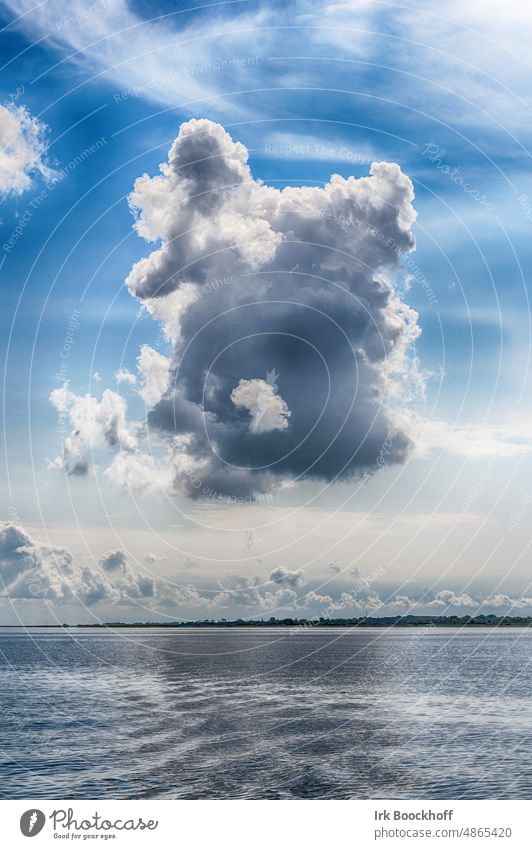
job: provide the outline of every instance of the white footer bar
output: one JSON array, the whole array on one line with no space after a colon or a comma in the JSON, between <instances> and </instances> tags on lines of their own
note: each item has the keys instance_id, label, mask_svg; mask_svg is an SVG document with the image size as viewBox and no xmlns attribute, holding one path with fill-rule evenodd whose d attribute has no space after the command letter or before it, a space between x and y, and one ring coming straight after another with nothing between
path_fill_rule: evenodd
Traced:
<instances>
[{"instance_id":1,"label":"white footer bar","mask_svg":"<svg viewBox=\"0 0 532 849\"><path fill-rule=\"evenodd\" d=\"M412 849L432 849L458 847L497 847L501 849L530 849L532 845L532 801L273 801L219 800L185 801L181 800L99 801L10 800L1 802L2 845L6 847L94 846L131 847L154 847L161 849L193 846L202 849L215 846L219 849L286 849L315 846L321 849L383 847L408 847Z\"/></svg>"}]
</instances>

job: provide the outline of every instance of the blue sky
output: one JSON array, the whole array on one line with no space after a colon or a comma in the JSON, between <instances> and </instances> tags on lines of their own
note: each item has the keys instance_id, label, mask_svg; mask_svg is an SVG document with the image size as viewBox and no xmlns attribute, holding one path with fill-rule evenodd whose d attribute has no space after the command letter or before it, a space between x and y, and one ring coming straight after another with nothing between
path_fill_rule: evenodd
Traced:
<instances>
[{"instance_id":1,"label":"blue sky","mask_svg":"<svg viewBox=\"0 0 532 849\"><path fill-rule=\"evenodd\" d=\"M353 567L366 576L385 569L373 582L382 599L448 591L483 600L503 591L513 598L528 597L526 536L530 463L530 280L532 199L528 70L529 12L494 3L394 4L346 1L319 6L308 2L202 4L190 11L181 3L47 2L33 8L28 0L1 3L2 71L0 101L14 115L23 106L41 128L45 142L36 163L20 166L29 184L23 189L5 184L2 205L2 351L5 363L5 436L8 484L2 494L3 519L15 519L36 541L69 548L75 561L99 563L106 550L123 549L136 567L145 569L148 552L159 558L147 566L160 577L210 588L240 576L268 584L272 569L305 570L305 583L287 577L283 588L313 590L336 600L351 587ZM105 476L102 456L86 480L51 468L63 441L49 394L67 379L72 393L100 398L106 387L127 397L128 415L138 423L147 417L146 405L132 383L116 383L119 368L133 374L143 344L171 358L172 344L124 283L133 265L154 249L134 229L128 198L139 175L155 176L182 124L193 117L217 122L248 149L252 175L267 186L325 186L332 175L366 177L373 161L397 162L415 187L415 249L394 272L400 298L417 312L420 334L411 351L425 395L402 400L418 421L419 443L405 462L383 468L365 482L326 484L307 479L276 491L273 500L250 505L191 501L182 493L155 495L122 490ZM80 313L61 379L61 351L73 311ZM41 617L32 599L17 602L25 618ZM255 612L236 602L218 615ZM11 246L9 240L26 215L27 221ZM121 601L123 617L139 613ZM112 608L102 605L96 615L105 617Z\"/></svg>"}]
</instances>

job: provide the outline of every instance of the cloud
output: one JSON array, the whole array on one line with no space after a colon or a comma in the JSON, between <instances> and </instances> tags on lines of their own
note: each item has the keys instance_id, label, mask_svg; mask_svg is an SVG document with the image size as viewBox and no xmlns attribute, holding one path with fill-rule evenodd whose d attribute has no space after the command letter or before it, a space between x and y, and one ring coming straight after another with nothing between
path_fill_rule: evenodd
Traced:
<instances>
[{"instance_id":1,"label":"cloud","mask_svg":"<svg viewBox=\"0 0 532 849\"><path fill-rule=\"evenodd\" d=\"M120 88L112 94L116 109L136 96L195 113L202 107L221 116L241 114L253 114L248 91L262 119L272 115L272 100L260 88L311 89L317 85L337 91L345 88L345 74L355 75L360 92L367 86L375 95L418 109L426 103L439 120L492 129L495 120L503 127L528 131L525 107L529 101L526 67L529 45L530 13L519 0L504 4L477 0L466 4L453 0L446 4L445 17L435 0L417 6L380 6L367 0L343 0L316 5L304 0L291 4L262 4L251 12L240 4L219 6L207 16L196 9L189 15L177 9L155 17L122 0L97 0L89 6L81 0L60 0L36 5L32 0L3 0L16 18L10 26L21 28L33 40L43 40L67 61ZM304 26L307 53L317 61L296 64L278 59L272 63L282 26L285 57L297 56L301 35L297 25ZM321 141L305 135L299 145L308 148L310 157L321 147ZM395 73L375 70L386 65L393 52ZM278 144L292 145L291 136L282 132ZM349 156L340 145L337 158L349 161ZM324 54L344 61L332 63L323 61ZM292 27L285 28L288 15ZM410 122L417 116L410 111Z\"/></svg>"},{"instance_id":2,"label":"cloud","mask_svg":"<svg viewBox=\"0 0 532 849\"><path fill-rule=\"evenodd\" d=\"M125 399L107 389L99 400L89 395L77 396L66 386L51 393L51 402L73 427L58 463L70 473L83 474L86 451L106 445L118 452L105 474L120 485L153 491L154 485L192 497L251 498L301 479L348 480L392 463L403 463L413 447L414 424L402 401L420 378L412 348L419 331L416 313L401 301L394 287L400 256L415 247L411 229L414 219L412 183L394 163L374 163L367 178L333 176L324 187L272 188L254 179L247 164L248 151L215 122L195 119L183 124L157 177L138 177L130 199L138 235L159 246L133 266L126 282L131 292L160 321L173 350L170 359L144 344L137 359L138 392L148 407L149 442L147 448L127 424Z\"/></svg>"},{"instance_id":3,"label":"cloud","mask_svg":"<svg viewBox=\"0 0 532 849\"><path fill-rule=\"evenodd\" d=\"M137 367L139 372L141 384L138 392L139 396L143 399L147 406L152 406L160 400L168 387L170 373L171 361L166 357L147 345L142 345L137 361Z\"/></svg>"},{"instance_id":4,"label":"cloud","mask_svg":"<svg viewBox=\"0 0 532 849\"><path fill-rule=\"evenodd\" d=\"M376 158L373 151L368 147L355 147L350 143L338 143L337 139L293 133L275 132L266 137L263 148L259 152L267 158L285 159L329 161L369 165Z\"/></svg>"},{"instance_id":5,"label":"cloud","mask_svg":"<svg viewBox=\"0 0 532 849\"><path fill-rule=\"evenodd\" d=\"M145 564L152 566L158 563L166 561L166 556L160 556L152 552L148 552L144 557Z\"/></svg>"},{"instance_id":6,"label":"cloud","mask_svg":"<svg viewBox=\"0 0 532 849\"><path fill-rule=\"evenodd\" d=\"M330 611L347 611L357 609L369 610L374 611L385 605L376 593L373 592L365 596L361 596L357 593L342 592L339 598L333 601Z\"/></svg>"},{"instance_id":7,"label":"cloud","mask_svg":"<svg viewBox=\"0 0 532 849\"><path fill-rule=\"evenodd\" d=\"M295 575L302 576L303 572L291 573L279 567L283 574L281 580L270 579L278 585L274 591L267 587L259 577L238 576L232 576L227 579L227 585L218 593L212 597L210 603L211 609L215 611L220 608L245 608L252 616L252 611L261 612L267 611L272 612L276 610L294 611L298 597L294 589L299 582L295 579ZM283 580L286 573L287 579ZM273 574L279 570L274 570Z\"/></svg>"},{"instance_id":8,"label":"cloud","mask_svg":"<svg viewBox=\"0 0 532 849\"><path fill-rule=\"evenodd\" d=\"M118 394L108 389L104 390L100 401L88 394L81 396L75 395L65 383L63 387L53 390L50 396L51 403L59 411L62 427L68 421L73 429L63 443L63 454L54 461L54 465L63 469L70 475L84 476L89 471L89 466L84 453L106 446L125 453L133 452L137 445L137 439L130 431L126 422L127 406L125 400Z\"/></svg>"},{"instance_id":9,"label":"cloud","mask_svg":"<svg viewBox=\"0 0 532 849\"><path fill-rule=\"evenodd\" d=\"M390 463L404 462L412 448L413 424L401 401L419 375L411 347L419 332L416 313L401 301L393 285L400 256L415 247L411 227L415 219L412 184L395 163L374 163L367 178L332 176L326 187L289 187L279 191L254 179L247 164L247 149L213 121L194 119L182 125L158 176L137 178L130 200L138 235L157 245L151 253L134 265L126 281L130 291L162 325L174 349L170 359L144 344L138 357L139 393L148 406L148 428L165 446L161 456L151 445L147 455L137 450L121 414L122 445L107 475L115 480L147 477L150 464L171 478L170 489L192 497L215 496L247 497L304 478L332 481L352 478ZM68 405L57 389L52 403L69 407L71 417L82 402L67 393ZM88 411L97 403L86 397L83 403Z\"/></svg>"},{"instance_id":10,"label":"cloud","mask_svg":"<svg viewBox=\"0 0 532 849\"><path fill-rule=\"evenodd\" d=\"M99 559L99 564L104 573L109 576L115 591L119 591L126 599L145 598L151 598L155 596L155 581L152 577L132 568L124 551L117 549L106 553Z\"/></svg>"},{"instance_id":11,"label":"cloud","mask_svg":"<svg viewBox=\"0 0 532 849\"><path fill-rule=\"evenodd\" d=\"M396 595L392 600L387 603L387 606L391 608L397 608L402 609L403 613L404 613L406 609L409 609L415 606L416 602L405 595Z\"/></svg>"},{"instance_id":12,"label":"cloud","mask_svg":"<svg viewBox=\"0 0 532 849\"><path fill-rule=\"evenodd\" d=\"M331 596L318 593L314 591L310 591L302 598L302 605L306 607L319 608L322 613L326 613L327 609L331 608L333 604L333 600Z\"/></svg>"},{"instance_id":13,"label":"cloud","mask_svg":"<svg viewBox=\"0 0 532 849\"><path fill-rule=\"evenodd\" d=\"M79 477L85 477L89 472L90 468L88 462L84 459L75 460L74 462L65 461L65 457L61 458L56 458L56 467L58 466L67 472L68 476Z\"/></svg>"},{"instance_id":14,"label":"cloud","mask_svg":"<svg viewBox=\"0 0 532 849\"><path fill-rule=\"evenodd\" d=\"M283 566L278 566L270 573L270 581L280 584L284 584L294 588L298 587L305 583L305 574L304 570L291 571Z\"/></svg>"},{"instance_id":15,"label":"cloud","mask_svg":"<svg viewBox=\"0 0 532 849\"><path fill-rule=\"evenodd\" d=\"M250 380L240 380L238 385L231 393L230 397L237 408L244 408L250 413L251 417L249 428L252 433L263 433L274 430L285 430L288 426L288 419L291 414L285 401L277 394L269 383L261 379L252 379Z\"/></svg>"},{"instance_id":16,"label":"cloud","mask_svg":"<svg viewBox=\"0 0 532 849\"><path fill-rule=\"evenodd\" d=\"M478 603L466 593L458 594L451 590L440 590L432 600L428 601L422 601L421 604L426 607L477 607Z\"/></svg>"},{"instance_id":17,"label":"cloud","mask_svg":"<svg viewBox=\"0 0 532 849\"><path fill-rule=\"evenodd\" d=\"M122 550L108 551L100 560L100 564L103 570L109 572L113 572L123 570L126 566L127 561L125 553Z\"/></svg>"},{"instance_id":18,"label":"cloud","mask_svg":"<svg viewBox=\"0 0 532 849\"><path fill-rule=\"evenodd\" d=\"M88 607L98 603L127 605L133 602L151 600L153 604L174 605L182 595L181 589L176 589L131 565L124 551L119 549L107 552L101 556L96 567L85 565L77 566L70 551L61 547L44 545L35 541L24 529L10 522L0 523L0 596L15 599L29 599L53 602L61 604L77 601Z\"/></svg>"},{"instance_id":19,"label":"cloud","mask_svg":"<svg viewBox=\"0 0 532 849\"><path fill-rule=\"evenodd\" d=\"M236 24L231 15L224 16L222 9L206 17L188 16L179 11L156 15L148 11L148 21L125 0L96 0L90 5L80 0L54 0L53 4L34 5L30 0L6 0L5 5L16 16L14 24L33 38L45 39L51 47L67 56L70 62L120 88L113 94L115 109L125 102L140 97L169 106L177 106L193 99L205 100L220 91L228 92L242 85L244 80L255 81L257 60L254 50L258 35L253 35L252 28L266 19L262 11L239 14ZM216 106L218 112L227 110L222 97Z\"/></svg>"},{"instance_id":20,"label":"cloud","mask_svg":"<svg viewBox=\"0 0 532 849\"><path fill-rule=\"evenodd\" d=\"M129 565L125 553L118 550L102 556L97 569L84 565L80 567L75 565L71 552L66 548L44 545L35 541L21 528L8 522L0 524L0 576L2 580L2 596L14 599L31 599L61 603L71 602L76 600L87 606L102 602L114 604L154 596L154 581L150 576L135 572Z\"/></svg>"},{"instance_id":21,"label":"cloud","mask_svg":"<svg viewBox=\"0 0 532 849\"><path fill-rule=\"evenodd\" d=\"M282 616L318 616L331 618L369 613L381 616L395 614L431 612L442 616L465 609L475 615L495 610L510 614L518 610L532 610L532 597L511 597L504 593L490 594L477 597L450 589L440 590L430 597L413 598L403 593L389 598L366 586L362 592L322 593L319 587L310 588L303 596L298 594L299 588L307 582L304 569L290 570L283 566L273 569L267 581L258 576L229 575L217 591L166 580L150 572L164 559L150 553L144 559L148 569L142 569L121 549L107 550L91 564L76 564L68 548L38 543L22 528L10 522L0 523L0 597L50 604L57 606L77 603L86 607L117 608L122 612L129 608L137 617L139 605L150 611L187 619L207 616L215 618L228 614L238 616L240 611L251 617L266 614Z\"/></svg>"},{"instance_id":22,"label":"cloud","mask_svg":"<svg viewBox=\"0 0 532 849\"><path fill-rule=\"evenodd\" d=\"M166 493L172 490L174 478L173 461L173 455L168 453L168 462L158 459L153 453L141 452L134 453L119 451L104 473L107 479L119 488L139 493L154 493L161 492Z\"/></svg>"},{"instance_id":23,"label":"cloud","mask_svg":"<svg viewBox=\"0 0 532 849\"><path fill-rule=\"evenodd\" d=\"M512 608L532 608L532 597L526 597L512 598L505 594L497 594L497 595L489 597L480 602L481 606L489 608L504 608L509 610Z\"/></svg>"},{"instance_id":24,"label":"cloud","mask_svg":"<svg viewBox=\"0 0 532 849\"><path fill-rule=\"evenodd\" d=\"M122 368L115 373L115 379L117 383L127 383L131 385L136 385L136 376L131 372L126 369Z\"/></svg>"},{"instance_id":25,"label":"cloud","mask_svg":"<svg viewBox=\"0 0 532 849\"><path fill-rule=\"evenodd\" d=\"M45 164L45 156L47 147L46 138L48 127L30 114L26 107L12 104L0 105L0 192L5 193L21 194L31 186L33 174L40 174L49 180L55 172Z\"/></svg>"},{"instance_id":26,"label":"cloud","mask_svg":"<svg viewBox=\"0 0 532 849\"><path fill-rule=\"evenodd\" d=\"M530 452L532 445L532 431L530 422L522 421L510 421L499 424L451 424L437 419L423 423L423 431L417 443L418 454L425 454L442 448L448 454L475 459L519 457Z\"/></svg>"}]
</instances>

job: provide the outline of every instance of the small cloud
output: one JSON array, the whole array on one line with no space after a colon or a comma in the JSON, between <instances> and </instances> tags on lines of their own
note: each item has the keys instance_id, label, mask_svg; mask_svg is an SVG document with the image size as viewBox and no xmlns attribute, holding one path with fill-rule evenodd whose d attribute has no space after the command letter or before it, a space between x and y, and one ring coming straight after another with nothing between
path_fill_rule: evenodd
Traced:
<instances>
[{"instance_id":1,"label":"small cloud","mask_svg":"<svg viewBox=\"0 0 532 849\"><path fill-rule=\"evenodd\" d=\"M136 376L132 373L126 369L122 368L115 373L115 379L117 383L127 383L132 385L136 384Z\"/></svg>"},{"instance_id":2,"label":"small cloud","mask_svg":"<svg viewBox=\"0 0 532 849\"><path fill-rule=\"evenodd\" d=\"M161 325L161 336L172 348L168 358L143 344L138 359L137 392L146 403L151 452L155 436L157 456L143 454L137 444L144 434L137 428L131 433L117 401L109 395L99 401L54 393L51 400L79 423L65 442L70 464L84 458L83 449L108 445L119 450L105 474L116 482L153 491L154 471L168 492L197 499L215 496L251 499L303 480L344 481L408 459L414 446L415 425L405 405L422 378L413 346L419 332L417 313L405 303L394 281L401 274L400 259L415 248L412 226L415 220L413 183L394 162L374 162L364 178L333 176L322 186L269 187L251 175L246 147L213 121L194 119L183 123L157 176L140 175L129 198L137 233L152 245L149 253L133 265L125 283L139 302ZM118 411L113 432L102 425L111 401ZM277 388L277 368L282 376L281 395ZM221 323L226 350L221 356Z\"/></svg>"},{"instance_id":3,"label":"small cloud","mask_svg":"<svg viewBox=\"0 0 532 849\"><path fill-rule=\"evenodd\" d=\"M532 431L530 422L513 421L497 425L478 424L450 424L441 420L434 420L427 422L420 422L421 433L417 443L417 452L423 456L437 450L442 450L449 454L470 459L507 458L518 457L529 453L532 447Z\"/></svg>"},{"instance_id":4,"label":"small cloud","mask_svg":"<svg viewBox=\"0 0 532 849\"><path fill-rule=\"evenodd\" d=\"M7 193L20 194L32 186L32 175L39 174L49 180L57 173L44 162L47 148L46 137L49 128L38 119L30 114L26 107L7 104L0 106L0 192Z\"/></svg>"},{"instance_id":5,"label":"small cloud","mask_svg":"<svg viewBox=\"0 0 532 849\"><path fill-rule=\"evenodd\" d=\"M442 590L436 593L434 598L429 601L421 600L418 605L431 608L446 607L478 607L478 602L474 600L471 596L465 593L458 594L451 590Z\"/></svg>"}]
</instances>

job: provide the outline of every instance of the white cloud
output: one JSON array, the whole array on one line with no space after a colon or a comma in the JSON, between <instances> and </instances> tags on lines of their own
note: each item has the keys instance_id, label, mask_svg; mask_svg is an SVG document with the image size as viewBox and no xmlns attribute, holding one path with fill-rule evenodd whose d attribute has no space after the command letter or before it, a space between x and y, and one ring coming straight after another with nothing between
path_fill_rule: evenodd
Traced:
<instances>
[{"instance_id":1,"label":"white cloud","mask_svg":"<svg viewBox=\"0 0 532 849\"><path fill-rule=\"evenodd\" d=\"M77 564L68 548L36 542L24 529L10 522L0 523L0 594L3 598L31 600L36 604L72 605L76 602L87 607L119 607L123 610L137 611L139 605L155 613L161 610L172 616L184 618L220 617L228 614L238 616L240 611L250 618L267 613L279 616L321 616L325 618L360 616L367 612L378 616L427 612L444 615L466 610L474 615L496 611L500 614L518 615L518 611L532 610L532 596L510 596L504 593L474 595L449 589L439 590L431 596L417 598L405 593L388 598L374 588L355 592L325 593L317 586L298 597L298 590L308 580L303 569L290 570L283 566L275 567L266 582L258 576L230 575L225 580L225 585L215 592L190 584L184 585L166 580L153 572L165 558L150 554L146 556L144 569L133 563L124 550L118 549L107 550L92 564Z\"/></svg>"},{"instance_id":2,"label":"white cloud","mask_svg":"<svg viewBox=\"0 0 532 849\"><path fill-rule=\"evenodd\" d=\"M137 438L131 432L126 424L127 404L122 397L108 389L104 390L100 401L88 394L81 396L75 395L65 383L63 387L53 390L50 396L50 401L60 414L62 423L69 422L73 429L63 442L63 455L55 460L55 464L62 467L70 475L75 474L82 475L88 471L88 463L85 455L88 451L92 452L103 446L107 446L122 452L133 452L137 446Z\"/></svg>"},{"instance_id":3,"label":"white cloud","mask_svg":"<svg viewBox=\"0 0 532 849\"><path fill-rule=\"evenodd\" d=\"M489 608L505 608L511 612L512 608L520 609L521 608L532 608L532 598L524 596L516 598L512 598L505 594L496 594L498 595L491 596L483 600L479 603L482 607Z\"/></svg>"},{"instance_id":4,"label":"white cloud","mask_svg":"<svg viewBox=\"0 0 532 849\"><path fill-rule=\"evenodd\" d=\"M267 136L264 142L264 147L258 150L268 158L344 162L354 165L370 165L376 158L373 150L366 146L353 146L352 142L340 143L336 137L330 138L293 133L275 132Z\"/></svg>"},{"instance_id":5,"label":"white cloud","mask_svg":"<svg viewBox=\"0 0 532 849\"><path fill-rule=\"evenodd\" d=\"M138 392L139 396L143 399L147 406L151 407L161 399L168 387L170 373L171 361L166 357L147 345L142 345L137 361L137 365L140 376L141 384Z\"/></svg>"},{"instance_id":6,"label":"white cloud","mask_svg":"<svg viewBox=\"0 0 532 849\"><path fill-rule=\"evenodd\" d=\"M262 613L266 611L284 611L285 613L294 609L297 601L297 594L293 588L298 584L291 580L288 572L289 580L273 581L280 586L272 592L258 577L232 576L227 581L227 585L218 593L212 597L211 606L213 610L220 608L245 608L251 617L254 613Z\"/></svg>"},{"instance_id":7,"label":"white cloud","mask_svg":"<svg viewBox=\"0 0 532 849\"><path fill-rule=\"evenodd\" d=\"M436 593L435 597L430 600L421 600L420 606L431 608L444 607L448 608L457 607L478 607L478 603L469 595L465 593L458 594L451 590L441 590Z\"/></svg>"},{"instance_id":8,"label":"white cloud","mask_svg":"<svg viewBox=\"0 0 532 849\"><path fill-rule=\"evenodd\" d=\"M144 556L144 561L147 565L152 566L156 565L158 563L166 561L166 556L160 556L154 553L150 552Z\"/></svg>"},{"instance_id":9,"label":"white cloud","mask_svg":"<svg viewBox=\"0 0 532 849\"><path fill-rule=\"evenodd\" d=\"M37 542L24 530L10 522L0 523L0 596L12 599L23 599L60 604L71 604L76 601L87 607L99 604L124 606L150 602L156 610L160 606L170 607L185 603L190 604L194 603L210 604L210 598L202 598L198 592L190 588L175 587L133 566L124 551L118 549L106 552L99 559L96 567L83 564L76 565L70 551L63 547L43 545Z\"/></svg>"},{"instance_id":10,"label":"white cloud","mask_svg":"<svg viewBox=\"0 0 532 849\"><path fill-rule=\"evenodd\" d=\"M115 374L115 379L117 383L127 383L131 385L136 385L136 376L124 368L120 368Z\"/></svg>"},{"instance_id":11,"label":"white cloud","mask_svg":"<svg viewBox=\"0 0 532 849\"><path fill-rule=\"evenodd\" d=\"M33 175L40 174L49 180L55 172L45 164L47 126L30 114L25 107L8 104L0 106L0 192L20 194L31 186Z\"/></svg>"},{"instance_id":12,"label":"white cloud","mask_svg":"<svg viewBox=\"0 0 532 849\"><path fill-rule=\"evenodd\" d=\"M403 613L407 610L415 606L415 601L411 599L405 595L396 595L391 601L387 602L387 607L400 609Z\"/></svg>"},{"instance_id":13,"label":"white cloud","mask_svg":"<svg viewBox=\"0 0 532 849\"><path fill-rule=\"evenodd\" d=\"M527 422L509 422L501 424L451 424L438 419L426 422L419 422L420 436L417 446L418 452L422 455L442 448L448 454L475 459L517 457L529 453L532 446L532 425Z\"/></svg>"},{"instance_id":14,"label":"white cloud","mask_svg":"<svg viewBox=\"0 0 532 849\"><path fill-rule=\"evenodd\" d=\"M270 581L279 584L286 584L293 588L298 587L305 583L305 574L304 570L289 570L283 566L278 566L270 573Z\"/></svg>"},{"instance_id":15,"label":"white cloud","mask_svg":"<svg viewBox=\"0 0 532 849\"><path fill-rule=\"evenodd\" d=\"M395 73L386 74L385 97L427 112L454 125L459 123L477 129L483 125L492 131L499 121L503 129L528 129L527 112L531 102L527 78L528 51L532 21L530 9L517 0L502 5L494 0L473 0L467 3L451 0L443 7L437 0L428 0L422 4L385 6L359 0L341 0L327 4L320 11L320 26L311 30L311 39L318 48L334 47L339 56L366 59L370 66L389 62L392 54ZM350 72L362 75L359 66L355 63ZM308 79L303 76L298 85L308 84ZM314 11L307 5L309 17Z\"/></svg>"},{"instance_id":16,"label":"white cloud","mask_svg":"<svg viewBox=\"0 0 532 849\"><path fill-rule=\"evenodd\" d=\"M117 549L105 553L99 560L99 564L104 573L112 584L114 592L118 591L122 598L130 599L143 598L153 598L156 593L156 585L152 576L144 574L137 570L132 568L124 551Z\"/></svg>"}]
</instances>

